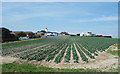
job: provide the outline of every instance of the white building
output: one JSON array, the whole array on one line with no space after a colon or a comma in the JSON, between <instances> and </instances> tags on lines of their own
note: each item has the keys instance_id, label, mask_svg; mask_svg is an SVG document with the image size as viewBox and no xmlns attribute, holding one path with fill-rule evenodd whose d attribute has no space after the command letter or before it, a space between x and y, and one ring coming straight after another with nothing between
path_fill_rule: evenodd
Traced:
<instances>
[{"instance_id":1,"label":"white building","mask_svg":"<svg viewBox=\"0 0 120 74\"><path fill-rule=\"evenodd\" d=\"M45 31L48 32L48 30L49 29L45 28Z\"/></svg>"},{"instance_id":2,"label":"white building","mask_svg":"<svg viewBox=\"0 0 120 74\"><path fill-rule=\"evenodd\" d=\"M48 31L48 30L49 29L45 28L46 33L45 31L44 36L63 36L61 33L53 32Z\"/></svg>"},{"instance_id":3,"label":"white building","mask_svg":"<svg viewBox=\"0 0 120 74\"><path fill-rule=\"evenodd\" d=\"M91 32L83 32L79 35L82 36L93 36L96 35L91 33Z\"/></svg>"}]
</instances>

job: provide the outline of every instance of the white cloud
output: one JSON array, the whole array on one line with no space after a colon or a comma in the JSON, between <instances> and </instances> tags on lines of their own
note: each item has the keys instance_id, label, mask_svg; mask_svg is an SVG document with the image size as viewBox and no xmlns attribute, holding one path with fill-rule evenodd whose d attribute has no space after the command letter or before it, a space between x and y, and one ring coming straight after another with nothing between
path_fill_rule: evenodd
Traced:
<instances>
[{"instance_id":1,"label":"white cloud","mask_svg":"<svg viewBox=\"0 0 120 74\"><path fill-rule=\"evenodd\" d=\"M114 16L110 16L108 17L104 17L93 19L93 21L114 21L118 20L118 17Z\"/></svg>"},{"instance_id":2,"label":"white cloud","mask_svg":"<svg viewBox=\"0 0 120 74\"><path fill-rule=\"evenodd\" d=\"M16 13L13 14L9 14L4 16L3 19L4 17L3 21L7 23L15 22L19 22L27 19L39 17L43 18L44 17L61 17L65 14L67 13L55 12L48 12L50 13L46 12L42 12L40 13L34 13L22 14L18 13L14 14Z\"/></svg>"},{"instance_id":3,"label":"white cloud","mask_svg":"<svg viewBox=\"0 0 120 74\"><path fill-rule=\"evenodd\" d=\"M110 16L106 17L102 17L90 19L78 20L72 21L75 22L91 22L104 21L117 21L118 19L118 17L116 16Z\"/></svg>"}]
</instances>

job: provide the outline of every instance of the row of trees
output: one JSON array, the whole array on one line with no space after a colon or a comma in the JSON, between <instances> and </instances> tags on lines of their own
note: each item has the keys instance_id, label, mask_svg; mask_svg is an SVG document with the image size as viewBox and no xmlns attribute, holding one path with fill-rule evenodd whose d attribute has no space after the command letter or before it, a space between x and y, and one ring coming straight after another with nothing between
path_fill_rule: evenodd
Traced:
<instances>
[{"instance_id":1,"label":"row of trees","mask_svg":"<svg viewBox=\"0 0 120 74\"><path fill-rule=\"evenodd\" d=\"M0 41L4 42L5 41L11 41L18 40L19 37L23 37L27 36L27 34L29 35L28 36L32 38L33 35L35 35L31 32L27 32L27 33L22 31L19 31L13 32L6 28L2 27L1 29L0 27Z\"/></svg>"},{"instance_id":2,"label":"row of trees","mask_svg":"<svg viewBox=\"0 0 120 74\"><path fill-rule=\"evenodd\" d=\"M0 28L0 33L1 31L0 37L0 41L4 42L5 41L9 41L18 40L18 38L13 34L10 33L13 32L6 28Z\"/></svg>"},{"instance_id":3,"label":"row of trees","mask_svg":"<svg viewBox=\"0 0 120 74\"><path fill-rule=\"evenodd\" d=\"M3 27L1 28L0 29L0 34L1 32L0 37L0 41L4 42L5 41L12 41L17 40L21 37L25 37L34 38L38 38L42 36L43 35L45 35L43 34L47 32L44 30L39 31L35 33L34 33L31 31L24 31L26 32L22 31L11 31L8 29ZM39 35L39 33L40 33L40 34Z\"/></svg>"}]
</instances>

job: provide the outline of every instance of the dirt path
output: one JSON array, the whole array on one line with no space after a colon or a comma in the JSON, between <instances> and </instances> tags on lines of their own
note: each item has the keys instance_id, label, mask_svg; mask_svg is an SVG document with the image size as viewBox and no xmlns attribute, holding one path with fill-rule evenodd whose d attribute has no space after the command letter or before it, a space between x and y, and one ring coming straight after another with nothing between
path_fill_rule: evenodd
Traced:
<instances>
[{"instance_id":1,"label":"dirt path","mask_svg":"<svg viewBox=\"0 0 120 74\"><path fill-rule=\"evenodd\" d=\"M119 48L118 50L118 47L113 45L111 46L107 49L114 51L120 50Z\"/></svg>"},{"instance_id":2,"label":"dirt path","mask_svg":"<svg viewBox=\"0 0 120 74\"><path fill-rule=\"evenodd\" d=\"M42 62L46 62L47 57L49 56L59 49L58 47L57 49L46 56L45 59L41 60ZM57 47L52 47L55 48Z\"/></svg>"},{"instance_id":3,"label":"dirt path","mask_svg":"<svg viewBox=\"0 0 120 74\"><path fill-rule=\"evenodd\" d=\"M72 43L71 46L71 52L70 63L74 63L73 59L72 48Z\"/></svg>"},{"instance_id":4,"label":"dirt path","mask_svg":"<svg viewBox=\"0 0 120 74\"><path fill-rule=\"evenodd\" d=\"M88 57L88 61L94 61L96 59L91 59L81 48L77 43L76 44L86 57L87 59Z\"/></svg>"},{"instance_id":5,"label":"dirt path","mask_svg":"<svg viewBox=\"0 0 120 74\"><path fill-rule=\"evenodd\" d=\"M77 49L75 43L73 43L77 54L79 58L78 61L79 63L83 63L82 58L81 60L80 54Z\"/></svg>"},{"instance_id":6,"label":"dirt path","mask_svg":"<svg viewBox=\"0 0 120 74\"><path fill-rule=\"evenodd\" d=\"M100 53L98 57L94 59L96 60L92 61L88 62L90 63L71 63L73 62L67 63L60 63L56 64L54 61L54 60L56 57L58 55L59 55L59 54L63 48L62 48L59 53L56 55L55 56L55 57L51 62L41 61L37 62L39 61L33 61L28 63L31 63L38 64L38 65L47 67L56 68L67 68L72 69L72 68L76 69L80 68L84 68L87 69L85 68L95 69L99 69L103 71L107 71L112 68L117 68L118 66L118 59L114 57L118 57L119 56L115 56L110 54L106 52ZM1 62L0 63L0 64L5 63L10 63L15 61L19 62L20 61L24 61L25 62L26 61L27 62L29 61L23 60L21 60L17 58L9 57L11 56L6 56L4 57L0 56L0 61L3 61ZM72 50L71 51L71 59L72 57ZM69 61L74 61L72 59ZM75 49L76 47L74 43ZM78 53L76 50L77 54L78 54ZM72 46L70 47L72 48Z\"/></svg>"},{"instance_id":7,"label":"dirt path","mask_svg":"<svg viewBox=\"0 0 120 74\"><path fill-rule=\"evenodd\" d=\"M46 67L59 68L67 68L72 69L72 68L76 69L81 68L86 68L95 69L108 70L111 68L117 68L118 66L118 59L113 58L116 56L111 56L113 55L106 53L102 53L104 54L100 54L96 59L97 60L87 63L59 63L57 64L53 62L51 63L52 62L47 62L43 61L39 62L39 65L46 66Z\"/></svg>"},{"instance_id":8,"label":"dirt path","mask_svg":"<svg viewBox=\"0 0 120 74\"><path fill-rule=\"evenodd\" d=\"M65 43L65 46L53 57L55 58L51 60L48 62L54 62L55 59L61 52L64 48L66 45Z\"/></svg>"},{"instance_id":9,"label":"dirt path","mask_svg":"<svg viewBox=\"0 0 120 74\"><path fill-rule=\"evenodd\" d=\"M16 58L8 56L2 57L4 56L0 56L0 64L11 63L17 61L19 61L19 58Z\"/></svg>"},{"instance_id":10,"label":"dirt path","mask_svg":"<svg viewBox=\"0 0 120 74\"><path fill-rule=\"evenodd\" d=\"M34 61L35 64L37 64L48 67L57 68L71 68L69 69L75 68L73 69L81 68L85 68L98 69L98 68L102 70L105 70L103 69L108 70L111 68L117 68L118 66L118 59L114 58L117 56L114 56L105 52L101 54L96 58L96 60L95 61L91 61L91 62L85 64L83 63L67 63L69 64L59 63L58 64L51 62L53 63L49 62L42 61L40 62ZM15 58L7 56L6 57L2 57L2 59L1 59L0 60L1 61L3 61L3 63L7 63L17 61L20 59L16 58ZM0 59L1 57L0 55Z\"/></svg>"},{"instance_id":11,"label":"dirt path","mask_svg":"<svg viewBox=\"0 0 120 74\"><path fill-rule=\"evenodd\" d=\"M93 55L94 57L94 54L89 51L88 51L89 50L82 46L84 45L81 44L77 44L79 45L85 49L87 51Z\"/></svg>"},{"instance_id":12,"label":"dirt path","mask_svg":"<svg viewBox=\"0 0 120 74\"><path fill-rule=\"evenodd\" d=\"M68 45L62 58L60 63L65 63L64 60L66 53L68 49L69 45Z\"/></svg>"},{"instance_id":13,"label":"dirt path","mask_svg":"<svg viewBox=\"0 0 120 74\"><path fill-rule=\"evenodd\" d=\"M37 64L41 66L49 67L54 68L67 68L72 69L72 68L76 69L80 68L84 68L87 69L85 68L94 69L100 69L106 71L107 71L112 68L117 68L118 66L118 59L114 57L118 57L119 56L115 56L110 54L106 52L108 50L107 48L106 50L106 51L103 52L98 52L98 55L95 59L95 60L90 61L90 59L88 63L84 63L81 58L79 53L76 47L77 45L81 50L87 57L88 59L88 56L82 51L81 46L83 45L78 46L78 44L73 43L74 46L77 54L79 58L79 63L74 63L72 51L72 44L71 47L71 52L70 63L64 63L64 58L66 54L66 52L68 48L69 47L67 47L63 57L61 61L61 63L56 64L54 61L55 59L61 52L65 47L64 45L63 48L55 55L54 59L53 59L48 62L44 61L46 60L39 61L33 60L34 61L20 60L20 59L8 56L2 57L4 56L0 56L0 64L7 63L16 62L14 61L18 62L21 61L25 61L31 63ZM33 47L33 50L37 48L39 47L35 47L34 49ZM86 48L83 49L87 50ZM113 48L114 47L110 48L113 49Z\"/></svg>"},{"instance_id":14,"label":"dirt path","mask_svg":"<svg viewBox=\"0 0 120 74\"><path fill-rule=\"evenodd\" d=\"M79 45L85 49L87 51L92 54L92 57L93 55L96 59L98 56L95 56L94 53L92 53L89 51L84 47L80 44ZM102 53L103 52L101 52L97 50L97 52L96 52L98 55ZM94 59L89 59L89 61L94 61Z\"/></svg>"}]
</instances>

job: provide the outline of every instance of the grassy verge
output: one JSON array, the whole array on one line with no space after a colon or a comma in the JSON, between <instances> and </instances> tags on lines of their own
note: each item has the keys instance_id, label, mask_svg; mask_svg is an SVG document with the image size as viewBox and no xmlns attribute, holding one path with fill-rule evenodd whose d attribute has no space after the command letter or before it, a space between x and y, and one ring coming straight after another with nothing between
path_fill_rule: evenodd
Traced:
<instances>
[{"instance_id":1,"label":"grassy verge","mask_svg":"<svg viewBox=\"0 0 120 74\"><path fill-rule=\"evenodd\" d=\"M120 56L119 52L120 52L119 50L112 50L109 49L107 52L113 55L117 55ZM116 49L116 47L119 49L120 48L120 44L115 44L113 45Z\"/></svg>"},{"instance_id":2,"label":"grassy verge","mask_svg":"<svg viewBox=\"0 0 120 74\"><path fill-rule=\"evenodd\" d=\"M118 55L118 50L112 51L113 50L108 50L107 52L113 55ZM119 53L119 55L120 55L120 54Z\"/></svg>"},{"instance_id":3,"label":"grassy verge","mask_svg":"<svg viewBox=\"0 0 120 74\"><path fill-rule=\"evenodd\" d=\"M2 44L14 43L18 42L27 41L39 39L42 39L40 38L33 38L29 39L26 39L22 40L10 41L3 42Z\"/></svg>"},{"instance_id":4,"label":"grassy verge","mask_svg":"<svg viewBox=\"0 0 120 74\"><path fill-rule=\"evenodd\" d=\"M64 69L54 68L50 68L41 66L37 66L37 65L24 62L25 63L20 64L16 63L12 63L4 64L2 66L2 71L5 72L102 72L100 70L90 69L81 69L83 68L77 69Z\"/></svg>"},{"instance_id":5,"label":"grassy verge","mask_svg":"<svg viewBox=\"0 0 120 74\"><path fill-rule=\"evenodd\" d=\"M38 39L42 39L40 38L34 38L30 39L22 40L12 41L8 41L1 43L3 44L16 43L27 41L37 40Z\"/></svg>"},{"instance_id":6,"label":"grassy verge","mask_svg":"<svg viewBox=\"0 0 120 74\"><path fill-rule=\"evenodd\" d=\"M2 73L2 64L0 64L0 74Z\"/></svg>"},{"instance_id":7,"label":"grassy verge","mask_svg":"<svg viewBox=\"0 0 120 74\"><path fill-rule=\"evenodd\" d=\"M20 47L24 45L30 45L34 43L34 44L39 43L44 40L44 38L40 39L42 38L37 38L35 39L31 39L27 40L17 41L13 42L15 41L11 42L8 42L2 43L2 48L7 48Z\"/></svg>"}]
</instances>

